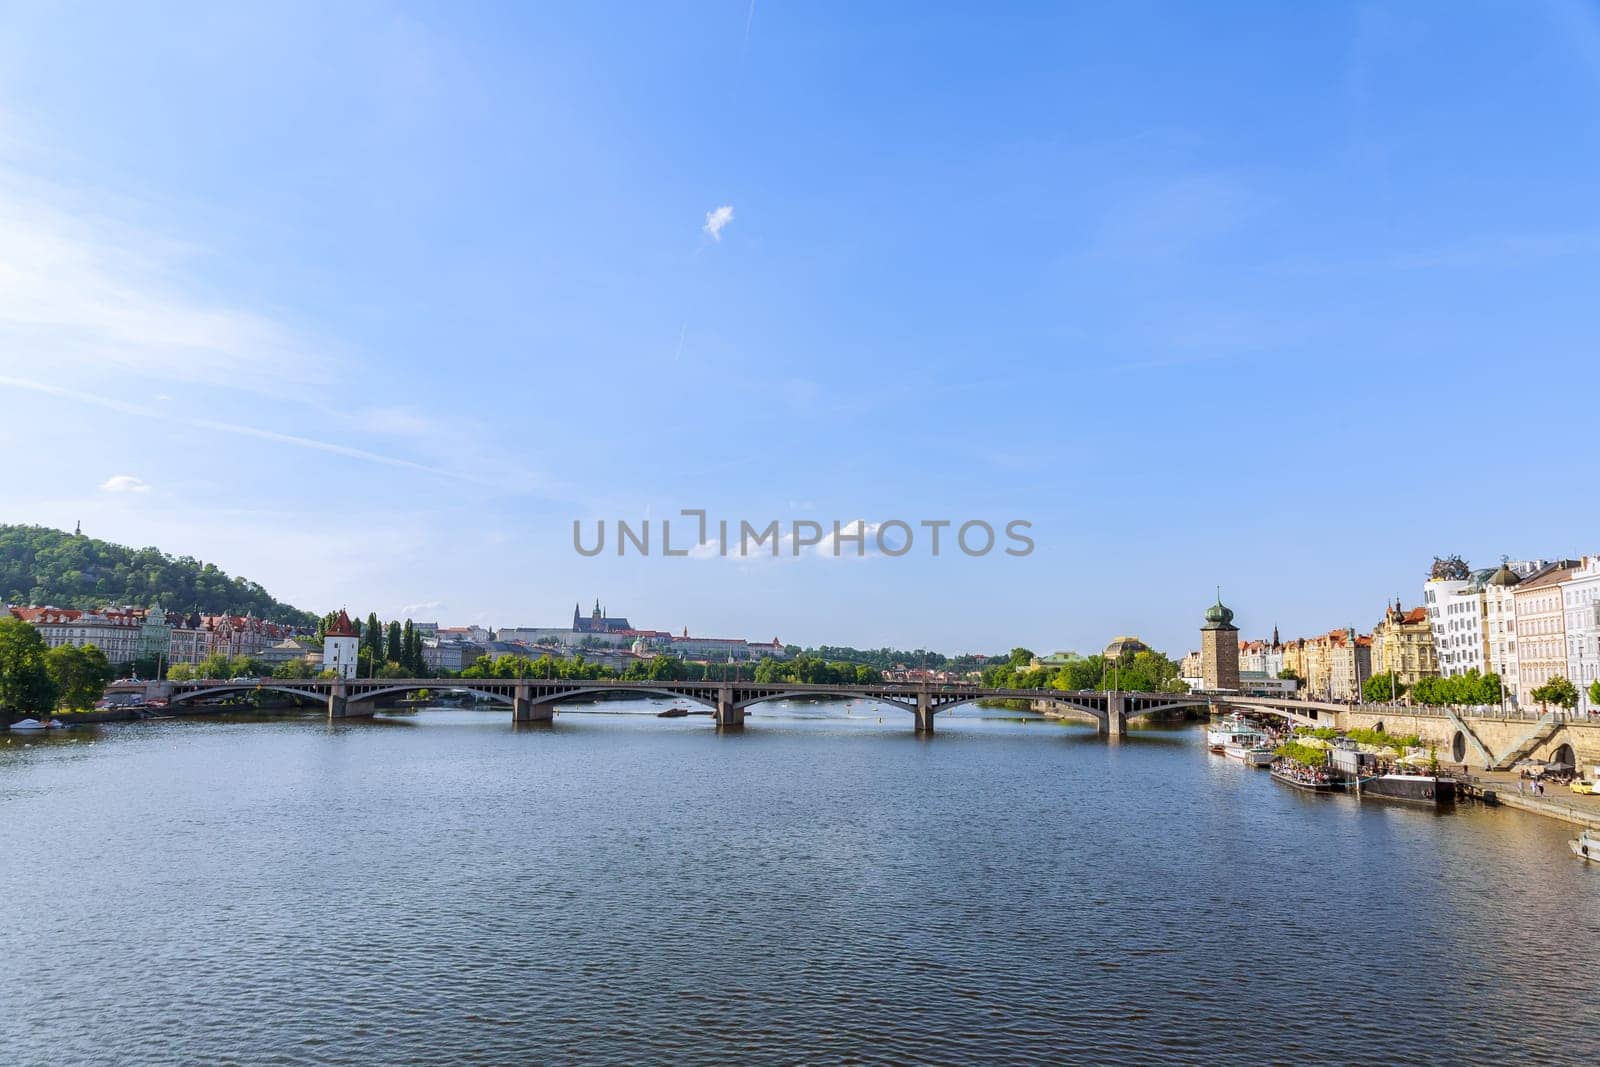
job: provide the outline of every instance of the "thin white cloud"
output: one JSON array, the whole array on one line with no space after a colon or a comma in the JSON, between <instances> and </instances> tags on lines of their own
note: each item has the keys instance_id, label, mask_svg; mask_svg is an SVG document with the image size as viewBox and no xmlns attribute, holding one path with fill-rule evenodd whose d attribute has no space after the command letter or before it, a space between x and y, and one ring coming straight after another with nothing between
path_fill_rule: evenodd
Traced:
<instances>
[{"instance_id":1,"label":"thin white cloud","mask_svg":"<svg viewBox=\"0 0 1600 1067\"><path fill-rule=\"evenodd\" d=\"M716 241L720 241L721 231L734 219L734 208L730 205L723 205L706 214L706 221L702 229Z\"/></svg>"},{"instance_id":2,"label":"thin white cloud","mask_svg":"<svg viewBox=\"0 0 1600 1067\"><path fill-rule=\"evenodd\" d=\"M439 433L439 426L436 421L408 407L395 406L389 407L361 409L348 413L347 418L352 426L361 431L413 438L427 437Z\"/></svg>"},{"instance_id":3,"label":"thin white cloud","mask_svg":"<svg viewBox=\"0 0 1600 1067\"><path fill-rule=\"evenodd\" d=\"M64 370L120 371L145 378L229 385L266 393L328 382L326 353L314 354L290 329L266 316L190 295L180 274L194 272L197 249L108 221L97 212L56 190L0 169L0 349L14 354L13 367L40 372Z\"/></svg>"},{"instance_id":4,"label":"thin white cloud","mask_svg":"<svg viewBox=\"0 0 1600 1067\"><path fill-rule=\"evenodd\" d=\"M407 618L414 618L425 612L436 612L441 608L445 606L445 602L438 600L431 600L403 605L400 609L400 615Z\"/></svg>"},{"instance_id":5,"label":"thin white cloud","mask_svg":"<svg viewBox=\"0 0 1600 1067\"><path fill-rule=\"evenodd\" d=\"M117 493L142 493L150 491L150 485L136 476L125 474L118 474L110 477L98 487L103 491Z\"/></svg>"},{"instance_id":6,"label":"thin white cloud","mask_svg":"<svg viewBox=\"0 0 1600 1067\"><path fill-rule=\"evenodd\" d=\"M487 480L464 472L451 470L333 442L259 428L239 423L177 416L111 397L67 388L29 379L0 375L0 387L9 387L58 397L130 415L180 423L200 429L258 439L341 456L370 463L426 473L473 484L492 484Z\"/></svg>"}]
</instances>

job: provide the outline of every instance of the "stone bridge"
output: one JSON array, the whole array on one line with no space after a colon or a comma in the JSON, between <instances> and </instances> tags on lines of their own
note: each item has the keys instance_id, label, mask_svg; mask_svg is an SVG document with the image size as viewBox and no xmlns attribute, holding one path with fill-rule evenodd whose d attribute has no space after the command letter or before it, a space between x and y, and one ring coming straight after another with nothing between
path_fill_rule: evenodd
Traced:
<instances>
[{"instance_id":1,"label":"stone bridge","mask_svg":"<svg viewBox=\"0 0 1600 1067\"><path fill-rule=\"evenodd\" d=\"M1155 713L1191 708L1219 711L1232 707L1280 716L1303 725L1339 725L1347 706L1296 700L1199 693L1189 694L991 688L971 685L926 685L885 683L844 685L793 683L511 679L326 679L292 680L265 678L233 681L211 680L159 683L173 704L193 703L249 692L274 692L326 704L330 718L370 716L380 698L422 690L464 692L509 706L516 722L550 722L558 704L606 695L629 694L686 700L709 707L718 726L742 726L748 708L767 701L801 698L869 699L910 713L917 732L931 732L938 713L980 701L1017 700L1059 715L1093 720L1102 734L1123 736L1129 720Z\"/></svg>"}]
</instances>

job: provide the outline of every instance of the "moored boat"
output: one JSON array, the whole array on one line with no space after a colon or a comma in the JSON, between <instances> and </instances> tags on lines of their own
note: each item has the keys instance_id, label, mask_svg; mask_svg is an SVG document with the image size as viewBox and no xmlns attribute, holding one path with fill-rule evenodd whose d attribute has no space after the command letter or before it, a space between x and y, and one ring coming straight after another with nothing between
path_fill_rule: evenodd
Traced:
<instances>
[{"instance_id":1,"label":"moored boat","mask_svg":"<svg viewBox=\"0 0 1600 1067\"><path fill-rule=\"evenodd\" d=\"M1582 830L1578 838L1569 841L1569 847L1575 855L1588 861L1600 862L1600 834L1590 829Z\"/></svg>"},{"instance_id":2,"label":"moored boat","mask_svg":"<svg viewBox=\"0 0 1600 1067\"><path fill-rule=\"evenodd\" d=\"M1234 757L1243 759L1242 751L1250 749L1265 748L1267 740L1265 733L1249 721L1238 716L1230 716L1207 728L1207 746L1212 752L1232 755L1230 747L1241 749L1241 754Z\"/></svg>"},{"instance_id":3,"label":"moored boat","mask_svg":"<svg viewBox=\"0 0 1600 1067\"><path fill-rule=\"evenodd\" d=\"M9 724L9 730L22 732L67 729L67 724L54 720L42 720L28 718Z\"/></svg>"},{"instance_id":4,"label":"moored boat","mask_svg":"<svg viewBox=\"0 0 1600 1067\"><path fill-rule=\"evenodd\" d=\"M1364 797L1369 796L1436 806L1453 804L1456 798L1457 784L1454 779L1447 776L1393 773L1360 779L1358 791Z\"/></svg>"},{"instance_id":5,"label":"moored boat","mask_svg":"<svg viewBox=\"0 0 1600 1067\"><path fill-rule=\"evenodd\" d=\"M1330 773L1326 769L1306 767L1291 760L1278 759L1271 766L1271 776L1274 780L1303 791L1323 793L1341 791L1344 787L1342 780Z\"/></svg>"},{"instance_id":6,"label":"moored boat","mask_svg":"<svg viewBox=\"0 0 1600 1067\"><path fill-rule=\"evenodd\" d=\"M1275 757L1273 750L1261 745L1249 745L1229 744L1224 747L1224 754L1230 758L1241 760L1248 766L1259 768L1271 766Z\"/></svg>"}]
</instances>

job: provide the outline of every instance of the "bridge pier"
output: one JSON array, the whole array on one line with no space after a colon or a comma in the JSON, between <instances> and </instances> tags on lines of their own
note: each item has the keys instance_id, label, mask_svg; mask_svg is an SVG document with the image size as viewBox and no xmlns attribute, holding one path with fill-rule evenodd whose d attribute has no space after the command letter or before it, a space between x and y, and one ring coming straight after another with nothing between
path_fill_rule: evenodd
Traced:
<instances>
[{"instance_id":1,"label":"bridge pier","mask_svg":"<svg viewBox=\"0 0 1600 1067\"><path fill-rule=\"evenodd\" d=\"M921 690L917 695L917 703L915 711L915 731L920 734L931 734L934 730L934 717L935 711L932 705L930 693Z\"/></svg>"},{"instance_id":2,"label":"bridge pier","mask_svg":"<svg viewBox=\"0 0 1600 1067\"><path fill-rule=\"evenodd\" d=\"M535 702L531 698L515 697L513 708L513 721L520 723L548 723L553 721L555 705L553 702Z\"/></svg>"},{"instance_id":3,"label":"bridge pier","mask_svg":"<svg viewBox=\"0 0 1600 1067\"><path fill-rule=\"evenodd\" d=\"M328 716L330 720L357 717L371 717L374 713L374 703L369 700L350 699L346 685L337 681L330 689L328 699Z\"/></svg>"},{"instance_id":4,"label":"bridge pier","mask_svg":"<svg viewBox=\"0 0 1600 1067\"><path fill-rule=\"evenodd\" d=\"M1109 738L1118 739L1125 737L1127 732L1126 699L1122 693L1107 693L1106 717L1101 724L1101 732Z\"/></svg>"},{"instance_id":5,"label":"bridge pier","mask_svg":"<svg viewBox=\"0 0 1600 1067\"><path fill-rule=\"evenodd\" d=\"M723 685L717 690L715 700L714 721L719 728L742 728L747 714L745 707L738 703L732 688Z\"/></svg>"}]
</instances>

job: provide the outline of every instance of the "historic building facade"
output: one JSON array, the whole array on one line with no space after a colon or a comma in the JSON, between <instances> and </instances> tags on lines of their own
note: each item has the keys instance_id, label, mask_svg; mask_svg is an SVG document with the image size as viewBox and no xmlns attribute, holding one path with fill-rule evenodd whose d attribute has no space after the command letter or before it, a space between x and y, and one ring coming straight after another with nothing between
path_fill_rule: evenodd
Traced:
<instances>
[{"instance_id":1,"label":"historic building facade","mask_svg":"<svg viewBox=\"0 0 1600 1067\"><path fill-rule=\"evenodd\" d=\"M1522 579L1517 570L1508 563L1503 563L1484 584L1484 641L1487 670L1499 676L1507 697L1515 701L1518 690L1519 667L1516 630L1515 589Z\"/></svg>"},{"instance_id":2,"label":"historic building facade","mask_svg":"<svg viewBox=\"0 0 1600 1067\"><path fill-rule=\"evenodd\" d=\"M1204 689L1222 691L1238 691L1240 683L1240 653L1237 627L1232 624L1234 613L1220 602L1220 593L1217 602L1206 611L1201 629L1201 675Z\"/></svg>"},{"instance_id":3,"label":"historic building facade","mask_svg":"<svg viewBox=\"0 0 1600 1067\"><path fill-rule=\"evenodd\" d=\"M1561 586L1563 605L1567 654L1567 676L1579 690L1578 712L1587 715L1596 709L1596 704L1590 697L1589 689L1600 676L1600 556L1585 556Z\"/></svg>"},{"instance_id":4,"label":"historic building facade","mask_svg":"<svg viewBox=\"0 0 1600 1067\"><path fill-rule=\"evenodd\" d=\"M95 645L112 664L127 664L140 657L144 648L143 611L107 608L96 611L47 607L11 607L10 614L35 626L48 647Z\"/></svg>"},{"instance_id":5,"label":"historic building facade","mask_svg":"<svg viewBox=\"0 0 1600 1067\"><path fill-rule=\"evenodd\" d=\"M1362 686L1372 673L1372 639L1370 635L1360 635L1352 628L1334 630L1320 636L1289 642L1285 647L1285 664L1304 680L1308 697L1315 699L1360 700Z\"/></svg>"},{"instance_id":6,"label":"historic building facade","mask_svg":"<svg viewBox=\"0 0 1600 1067\"><path fill-rule=\"evenodd\" d=\"M1440 668L1435 652L1435 632L1428 609L1421 607L1405 610L1397 599L1374 628L1371 640L1371 674L1393 673L1397 687L1409 687L1424 677L1439 676Z\"/></svg>"},{"instance_id":7,"label":"historic building facade","mask_svg":"<svg viewBox=\"0 0 1600 1067\"><path fill-rule=\"evenodd\" d=\"M1517 699L1524 708L1538 703L1531 696L1533 690L1542 686L1552 678L1567 673L1566 617L1561 585L1579 566L1578 561L1564 560L1552 563L1524 579L1513 590L1517 637L1518 673Z\"/></svg>"},{"instance_id":8,"label":"historic building facade","mask_svg":"<svg viewBox=\"0 0 1600 1067\"><path fill-rule=\"evenodd\" d=\"M331 626L324 631L322 670L332 670L337 678L350 679L357 677L359 653L359 636L345 610L341 609Z\"/></svg>"}]
</instances>

